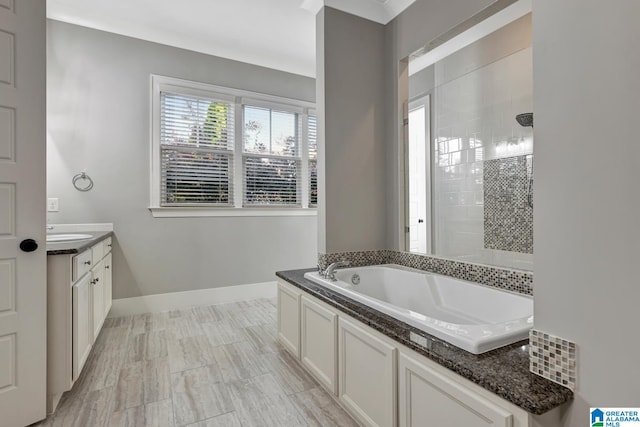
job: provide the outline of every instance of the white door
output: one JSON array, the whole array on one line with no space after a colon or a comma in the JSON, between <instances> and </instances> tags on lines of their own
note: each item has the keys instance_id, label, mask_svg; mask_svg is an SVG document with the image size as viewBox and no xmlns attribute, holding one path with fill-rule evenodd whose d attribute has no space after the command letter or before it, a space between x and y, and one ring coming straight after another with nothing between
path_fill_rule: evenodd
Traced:
<instances>
[{"instance_id":1,"label":"white door","mask_svg":"<svg viewBox=\"0 0 640 427\"><path fill-rule=\"evenodd\" d=\"M46 2L42 0L0 0L0 415L0 425L10 427L27 425L45 417L46 407L46 245L45 239L46 205L46 179L45 175L46 135ZM39 245L36 250L29 252L22 251L19 246L25 239L32 239ZM24 246L26 250L34 249L34 245L27 242Z\"/></svg>"},{"instance_id":2,"label":"white door","mask_svg":"<svg viewBox=\"0 0 640 427\"><path fill-rule=\"evenodd\" d=\"M429 228L430 224L429 199L430 195L429 180L430 141L429 126L429 97L427 96L409 104L408 125L407 159L408 175L408 211L409 229L408 250L412 252L430 253Z\"/></svg>"}]
</instances>

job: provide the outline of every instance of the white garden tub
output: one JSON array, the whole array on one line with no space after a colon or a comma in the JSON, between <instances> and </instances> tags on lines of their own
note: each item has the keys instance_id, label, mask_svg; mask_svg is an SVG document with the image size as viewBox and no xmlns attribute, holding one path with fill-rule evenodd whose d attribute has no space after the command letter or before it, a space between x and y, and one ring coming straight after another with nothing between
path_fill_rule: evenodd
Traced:
<instances>
[{"instance_id":1,"label":"white garden tub","mask_svg":"<svg viewBox=\"0 0 640 427\"><path fill-rule=\"evenodd\" d=\"M336 281L324 279L316 272L304 274L307 279L389 315L401 321L472 353L478 354L528 338L529 332L533 325L533 301L531 297L508 292L450 277L394 265L343 268L335 272ZM359 284L354 284L358 280L353 275L359 275Z\"/></svg>"}]
</instances>

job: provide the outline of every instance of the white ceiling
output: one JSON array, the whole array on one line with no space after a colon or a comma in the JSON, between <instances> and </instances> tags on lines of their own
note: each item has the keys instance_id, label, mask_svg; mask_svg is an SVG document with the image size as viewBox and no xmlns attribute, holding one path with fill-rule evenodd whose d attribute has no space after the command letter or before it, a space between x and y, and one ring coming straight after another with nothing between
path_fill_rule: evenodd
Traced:
<instances>
[{"instance_id":1,"label":"white ceiling","mask_svg":"<svg viewBox=\"0 0 640 427\"><path fill-rule=\"evenodd\" d=\"M415 0L179 0L47 0L47 16L52 19L204 53L312 77L315 77L315 14L324 4L385 24Z\"/></svg>"}]
</instances>

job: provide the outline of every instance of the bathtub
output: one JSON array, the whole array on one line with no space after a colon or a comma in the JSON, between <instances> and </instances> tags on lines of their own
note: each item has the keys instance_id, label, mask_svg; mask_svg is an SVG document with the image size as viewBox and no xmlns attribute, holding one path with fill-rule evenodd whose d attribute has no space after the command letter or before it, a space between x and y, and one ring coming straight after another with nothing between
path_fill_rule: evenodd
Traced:
<instances>
[{"instance_id":1,"label":"bathtub","mask_svg":"<svg viewBox=\"0 0 640 427\"><path fill-rule=\"evenodd\" d=\"M475 354L479 354L528 338L529 331L533 326L533 301L531 297L500 290L454 278L395 265L383 265L340 269L335 272L336 281L325 279L316 272L305 273L305 278L334 291L373 308L449 343Z\"/></svg>"}]
</instances>

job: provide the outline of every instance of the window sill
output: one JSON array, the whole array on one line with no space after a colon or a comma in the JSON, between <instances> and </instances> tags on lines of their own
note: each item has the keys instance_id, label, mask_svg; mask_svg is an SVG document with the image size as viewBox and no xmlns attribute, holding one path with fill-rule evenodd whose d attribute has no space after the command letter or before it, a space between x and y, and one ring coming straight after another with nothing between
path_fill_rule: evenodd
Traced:
<instances>
[{"instance_id":1,"label":"window sill","mask_svg":"<svg viewBox=\"0 0 640 427\"><path fill-rule=\"evenodd\" d=\"M180 207L150 207L149 210L154 218L176 218L199 217L276 217L299 216L317 216L317 208L216 208Z\"/></svg>"}]
</instances>

